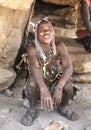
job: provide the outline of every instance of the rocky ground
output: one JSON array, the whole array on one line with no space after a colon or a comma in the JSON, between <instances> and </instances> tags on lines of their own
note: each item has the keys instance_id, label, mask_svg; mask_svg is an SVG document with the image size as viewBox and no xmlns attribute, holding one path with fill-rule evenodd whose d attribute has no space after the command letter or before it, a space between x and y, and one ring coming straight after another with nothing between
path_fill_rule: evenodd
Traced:
<instances>
[{"instance_id":1,"label":"rocky ground","mask_svg":"<svg viewBox=\"0 0 91 130\"><path fill-rule=\"evenodd\" d=\"M80 116L80 118L76 121L70 121L63 117L58 114L57 111L48 112L40 111L40 113L39 117L35 120L33 125L28 127L24 126L20 123L20 121L22 117L26 111L27 109L23 106L23 102L22 97L21 95L24 81L24 78L22 78L19 76L16 81L12 88L12 91L13 93L8 92L8 91L0 93L0 130L42 130L42 128L47 127L49 125L50 121L61 121L69 125L71 129L72 130L84 130L87 126L87 130L91 130L91 88L91 84L83 83L75 84L80 88L80 92L78 92L77 97L70 103L71 107L73 107ZM89 127L90 127L89 129L88 128ZM55 130L57 130L56 128Z\"/></svg>"}]
</instances>

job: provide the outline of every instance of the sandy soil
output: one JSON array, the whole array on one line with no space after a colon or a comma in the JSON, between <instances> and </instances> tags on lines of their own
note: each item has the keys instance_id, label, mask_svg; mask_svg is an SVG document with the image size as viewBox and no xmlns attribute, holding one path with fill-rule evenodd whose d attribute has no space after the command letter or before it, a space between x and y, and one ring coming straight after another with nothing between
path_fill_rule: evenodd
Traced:
<instances>
[{"instance_id":1,"label":"sandy soil","mask_svg":"<svg viewBox=\"0 0 91 130\"><path fill-rule=\"evenodd\" d=\"M40 111L40 113L39 117L35 120L33 125L28 127L24 126L20 123L20 120L25 113L27 109L23 106L23 102L22 97L21 95L24 81L24 78L22 78L18 77L14 85L12 87L14 88L12 89L13 95L11 96L7 96L7 92L4 92L0 93L0 130L40 130L45 127L49 125L50 121L54 120L55 122L56 120L61 121L67 124L71 127L71 130L84 130L84 128L89 127L90 127L89 129L87 128L86 130L91 130L91 84L84 83L76 84L81 90L78 93L76 98L70 104L73 109L78 113L79 113L80 117L77 121L70 121L58 114L57 111L48 112Z\"/></svg>"}]
</instances>

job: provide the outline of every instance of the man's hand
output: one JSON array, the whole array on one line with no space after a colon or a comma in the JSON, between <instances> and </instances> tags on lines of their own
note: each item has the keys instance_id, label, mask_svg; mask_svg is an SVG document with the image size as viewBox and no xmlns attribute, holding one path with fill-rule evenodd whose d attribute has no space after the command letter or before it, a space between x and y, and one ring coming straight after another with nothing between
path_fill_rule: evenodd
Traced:
<instances>
[{"instance_id":1,"label":"man's hand","mask_svg":"<svg viewBox=\"0 0 91 130\"><path fill-rule=\"evenodd\" d=\"M42 88L44 89L40 90L41 100L41 108L45 109L43 110L49 110L47 111L53 110L53 103L54 105L52 98L48 89L46 88Z\"/></svg>"},{"instance_id":2,"label":"man's hand","mask_svg":"<svg viewBox=\"0 0 91 130\"><path fill-rule=\"evenodd\" d=\"M62 90L59 88L55 88L53 95L54 106L56 107L61 103L62 97Z\"/></svg>"}]
</instances>

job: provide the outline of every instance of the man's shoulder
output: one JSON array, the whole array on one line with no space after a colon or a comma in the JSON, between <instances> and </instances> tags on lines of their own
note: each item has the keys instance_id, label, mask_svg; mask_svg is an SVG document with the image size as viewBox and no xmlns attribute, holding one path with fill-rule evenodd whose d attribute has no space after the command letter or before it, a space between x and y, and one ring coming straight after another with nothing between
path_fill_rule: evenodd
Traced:
<instances>
[{"instance_id":1,"label":"man's shoulder","mask_svg":"<svg viewBox=\"0 0 91 130\"><path fill-rule=\"evenodd\" d=\"M62 41L60 42L56 41L58 42L55 42L56 46L64 46L65 45Z\"/></svg>"},{"instance_id":2,"label":"man's shoulder","mask_svg":"<svg viewBox=\"0 0 91 130\"><path fill-rule=\"evenodd\" d=\"M31 49L35 49L35 45L33 44L29 44L28 43L27 48Z\"/></svg>"},{"instance_id":3,"label":"man's shoulder","mask_svg":"<svg viewBox=\"0 0 91 130\"><path fill-rule=\"evenodd\" d=\"M37 53L36 52L36 48L34 44L28 44L27 48L27 52Z\"/></svg>"},{"instance_id":4,"label":"man's shoulder","mask_svg":"<svg viewBox=\"0 0 91 130\"><path fill-rule=\"evenodd\" d=\"M56 42L56 46L57 52L61 53L62 54L66 54L67 50L67 48L65 44L63 43L65 42L60 41L62 42Z\"/></svg>"}]
</instances>

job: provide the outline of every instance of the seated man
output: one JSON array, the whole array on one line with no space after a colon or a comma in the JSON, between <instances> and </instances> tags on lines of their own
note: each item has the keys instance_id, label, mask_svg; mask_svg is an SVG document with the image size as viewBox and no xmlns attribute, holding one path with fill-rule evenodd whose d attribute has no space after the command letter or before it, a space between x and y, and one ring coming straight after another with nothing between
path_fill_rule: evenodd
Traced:
<instances>
[{"instance_id":1,"label":"seated man","mask_svg":"<svg viewBox=\"0 0 91 130\"><path fill-rule=\"evenodd\" d=\"M75 120L78 119L78 115L70 109L69 108L67 105L70 99L72 99L75 92L75 90L73 86L73 84L70 79L73 71L72 66L71 60L69 56L66 48L63 42L60 43L56 42L55 41L54 30L52 24L46 19L44 19L38 23L35 27L35 44L31 44L27 46L27 50L29 62L29 77L27 81L26 89L27 91L27 95L30 105L30 107L24 116L21 121L21 123L27 126L31 125L36 118L37 116L37 107L36 109L37 100L41 99L40 100L41 104L41 108L47 111L50 111L54 109L55 108L57 108L58 112L62 115L66 117L71 120Z\"/></svg>"}]
</instances>

